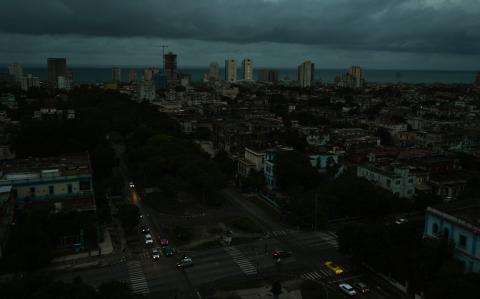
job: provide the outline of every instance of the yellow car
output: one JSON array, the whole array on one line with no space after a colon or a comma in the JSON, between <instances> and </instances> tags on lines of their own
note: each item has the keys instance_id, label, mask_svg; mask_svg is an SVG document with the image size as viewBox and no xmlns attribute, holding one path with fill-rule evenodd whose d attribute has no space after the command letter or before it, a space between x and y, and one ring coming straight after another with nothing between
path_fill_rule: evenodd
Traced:
<instances>
[{"instance_id":1,"label":"yellow car","mask_svg":"<svg viewBox=\"0 0 480 299\"><path fill-rule=\"evenodd\" d=\"M343 273L344 271L344 270L333 262L331 261L326 261L324 264L326 267L334 273L338 275Z\"/></svg>"}]
</instances>

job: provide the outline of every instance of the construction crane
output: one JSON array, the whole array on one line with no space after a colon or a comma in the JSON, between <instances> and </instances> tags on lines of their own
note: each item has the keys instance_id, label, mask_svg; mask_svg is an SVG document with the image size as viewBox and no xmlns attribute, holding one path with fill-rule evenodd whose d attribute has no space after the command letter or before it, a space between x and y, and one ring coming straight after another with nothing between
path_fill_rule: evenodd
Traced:
<instances>
[{"instance_id":1,"label":"construction crane","mask_svg":"<svg viewBox=\"0 0 480 299\"><path fill-rule=\"evenodd\" d=\"M162 47L162 51L163 67L163 73L165 73L165 48L168 48L168 45L162 45L159 47Z\"/></svg>"}]
</instances>

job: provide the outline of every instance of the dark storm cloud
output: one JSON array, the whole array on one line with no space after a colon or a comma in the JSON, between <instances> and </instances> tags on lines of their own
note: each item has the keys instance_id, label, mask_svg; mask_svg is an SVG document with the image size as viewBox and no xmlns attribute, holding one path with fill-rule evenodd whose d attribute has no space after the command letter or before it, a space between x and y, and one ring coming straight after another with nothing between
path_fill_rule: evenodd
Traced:
<instances>
[{"instance_id":1,"label":"dark storm cloud","mask_svg":"<svg viewBox=\"0 0 480 299\"><path fill-rule=\"evenodd\" d=\"M44 0L40 1L4 0L0 4L0 30L5 34L46 35L76 35L92 37L138 37L195 40L241 44L264 42L291 44L318 45L336 49L388 51L396 52L474 54L480 52L480 1L476 0L157 0L98 0L94 1L76 0Z\"/></svg>"}]
</instances>

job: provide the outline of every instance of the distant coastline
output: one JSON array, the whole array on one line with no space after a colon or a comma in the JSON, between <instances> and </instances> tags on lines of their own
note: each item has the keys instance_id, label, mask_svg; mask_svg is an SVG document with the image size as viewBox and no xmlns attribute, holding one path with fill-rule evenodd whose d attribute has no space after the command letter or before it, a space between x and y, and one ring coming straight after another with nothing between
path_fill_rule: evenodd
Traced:
<instances>
[{"instance_id":1,"label":"distant coastline","mask_svg":"<svg viewBox=\"0 0 480 299\"><path fill-rule=\"evenodd\" d=\"M364 69L364 77L367 82L388 83L394 83L401 82L417 84L445 83L450 84L456 83L461 84L470 84L474 82L477 73L476 71L454 70L400 70L368 69ZM91 83L111 80L111 67L103 66L69 66L74 74L74 81L82 83ZM315 72L315 80L320 80L326 83L332 83L336 76L346 73L346 69L317 69ZM30 73L42 80L47 80L47 70L46 66L25 64L24 69L24 74ZM180 72L191 74L193 80L196 81L202 80L204 74L208 72L208 68L196 67L179 68ZM278 70L280 79L296 80L297 70L292 68L269 68ZM141 76L143 69L149 66L120 66L122 70L122 80L127 81L129 72L133 69L137 72L137 77ZM257 71L264 67L256 67L254 70L254 78L257 79ZM224 69L220 68L220 77L223 78L224 74ZM241 69L238 68L237 78L241 78ZM6 69L9 65L3 64L1 68Z\"/></svg>"}]
</instances>

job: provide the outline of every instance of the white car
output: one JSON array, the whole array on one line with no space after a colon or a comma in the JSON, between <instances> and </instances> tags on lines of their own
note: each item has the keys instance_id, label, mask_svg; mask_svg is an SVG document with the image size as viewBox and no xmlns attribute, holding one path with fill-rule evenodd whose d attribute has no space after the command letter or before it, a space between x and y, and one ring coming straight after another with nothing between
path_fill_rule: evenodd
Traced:
<instances>
[{"instance_id":1,"label":"white car","mask_svg":"<svg viewBox=\"0 0 480 299\"><path fill-rule=\"evenodd\" d=\"M407 223L408 221L408 219L404 218L397 218L395 222L396 224L400 224Z\"/></svg>"},{"instance_id":2,"label":"white car","mask_svg":"<svg viewBox=\"0 0 480 299\"><path fill-rule=\"evenodd\" d=\"M135 186L133 182L129 182L129 186L130 188L134 188Z\"/></svg>"},{"instance_id":3,"label":"white car","mask_svg":"<svg viewBox=\"0 0 480 299\"><path fill-rule=\"evenodd\" d=\"M151 245L153 244L153 240L151 234L146 234L145 237L145 244L147 245Z\"/></svg>"},{"instance_id":4,"label":"white car","mask_svg":"<svg viewBox=\"0 0 480 299\"><path fill-rule=\"evenodd\" d=\"M160 258L160 254L159 250L155 248L155 249L152 250L152 256L153 260L161 259Z\"/></svg>"},{"instance_id":5,"label":"white car","mask_svg":"<svg viewBox=\"0 0 480 299\"><path fill-rule=\"evenodd\" d=\"M344 283L342 284L340 284L339 287L342 291L350 296L353 296L357 294L357 293L351 285Z\"/></svg>"}]
</instances>

